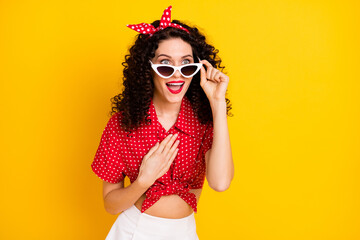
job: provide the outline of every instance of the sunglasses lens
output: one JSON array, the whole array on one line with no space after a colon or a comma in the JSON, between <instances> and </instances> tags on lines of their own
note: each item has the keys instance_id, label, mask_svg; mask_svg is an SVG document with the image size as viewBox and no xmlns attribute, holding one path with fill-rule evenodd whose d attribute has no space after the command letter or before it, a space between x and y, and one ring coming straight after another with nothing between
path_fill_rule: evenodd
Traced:
<instances>
[{"instance_id":1,"label":"sunglasses lens","mask_svg":"<svg viewBox=\"0 0 360 240\"><path fill-rule=\"evenodd\" d=\"M192 75L197 69L197 67L195 66L186 66L182 68L181 71L183 75L188 76Z\"/></svg>"},{"instance_id":2,"label":"sunglasses lens","mask_svg":"<svg viewBox=\"0 0 360 240\"><path fill-rule=\"evenodd\" d=\"M159 66L157 69L160 74L167 77L171 75L174 71L174 69L170 67L166 66Z\"/></svg>"}]
</instances>

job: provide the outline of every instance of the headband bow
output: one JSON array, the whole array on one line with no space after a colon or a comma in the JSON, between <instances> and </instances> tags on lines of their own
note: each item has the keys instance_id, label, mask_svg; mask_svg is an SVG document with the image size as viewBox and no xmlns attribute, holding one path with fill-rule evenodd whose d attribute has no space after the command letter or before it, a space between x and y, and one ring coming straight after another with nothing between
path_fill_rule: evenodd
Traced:
<instances>
[{"instance_id":1,"label":"headband bow","mask_svg":"<svg viewBox=\"0 0 360 240\"><path fill-rule=\"evenodd\" d=\"M189 33L189 31L185 28L179 25L180 24L172 23L171 20L171 10L172 6L169 6L169 7L165 9L161 18L159 27L155 28L153 25L145 23L135 24L129 24L126 26L140 33L145 34L149 34L149 37L151 37L154 33L159 31L168 27L171 27L181 29Z\"/></svg>"}]
</instances>

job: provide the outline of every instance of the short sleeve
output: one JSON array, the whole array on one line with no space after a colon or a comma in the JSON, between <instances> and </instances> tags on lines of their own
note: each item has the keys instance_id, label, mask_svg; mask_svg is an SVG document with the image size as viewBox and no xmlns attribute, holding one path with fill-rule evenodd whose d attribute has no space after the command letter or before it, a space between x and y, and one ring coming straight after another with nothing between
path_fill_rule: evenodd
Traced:
<instances>
[{"instance_id":1,"label":"short sleeve","mask_svg":"<svg viewBox=\"0 0 360 240\"><path fill-rule=\"evenodd\" d=\"M205 131L202 144L203 145L203 149L204 155L210 148L211 150L213 139L213 122L211 122L207 124L207 129L206 127Z\"/></svg>"},{"instance_id":2,"label":"short sleeve","mask_svg":"<svg viewBox=\"0 0 360 240\"><path fill-rule=\"evenodd\" d=\"M119 116L116 112L109 120L102 134L101 138L100 143L96 152L95 157L91 165L92 170L98 177L107 182L112 183L117 183L123 181L125 174L123 173L124 169L124 164L120 155L120 141Z\"/></svg>"}]
</instances>

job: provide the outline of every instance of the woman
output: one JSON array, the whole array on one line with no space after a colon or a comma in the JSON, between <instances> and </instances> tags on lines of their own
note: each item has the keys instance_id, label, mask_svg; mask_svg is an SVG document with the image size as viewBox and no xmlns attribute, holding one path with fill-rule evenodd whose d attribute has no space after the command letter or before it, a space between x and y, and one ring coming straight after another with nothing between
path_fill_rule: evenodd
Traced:
<instances>
[{"instance_id":1,"label":"woman","mask_svg":"<svg viewBox=\"0 0 360 240\"><path fill-rule=\"evenodd\" d=\"M220 66L221 62L214 47L205 42L205 38L196 28L192 28L176 20L171 21L171 6L165 10L161 19L149 24L127 25L140 33L124 62L124 91L113 98L113 113L102 135L101 141L91 168L103 181L104 208L111 214L120 214L111 229L106 239L174 239L189 240L198 239L194 216L206 175L210 187L217 191L223 191L228 188L233 177L234 170L227 121L227 115L231 108L225 95L229 80L227 76L216 68L225 68ZM129 176L131 184L124 188L124 176Z\"/></svg>"}]
</instances>

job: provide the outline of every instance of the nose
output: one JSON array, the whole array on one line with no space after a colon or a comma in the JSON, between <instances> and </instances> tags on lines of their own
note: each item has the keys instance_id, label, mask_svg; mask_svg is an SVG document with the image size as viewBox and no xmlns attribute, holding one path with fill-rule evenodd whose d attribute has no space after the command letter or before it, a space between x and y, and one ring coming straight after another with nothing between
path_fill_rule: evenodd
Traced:
<instances>
[{"instance_id":1,"label":"nose","mask_svg":"<svg viewBox=\"0 0 360 240\"><path fill-rule=\"evenodd\" d=\"M182 76L180 72L180 70L175 70L175 74L174 72L173 77L178 78Z\"/></svg>"}]
</instances>

